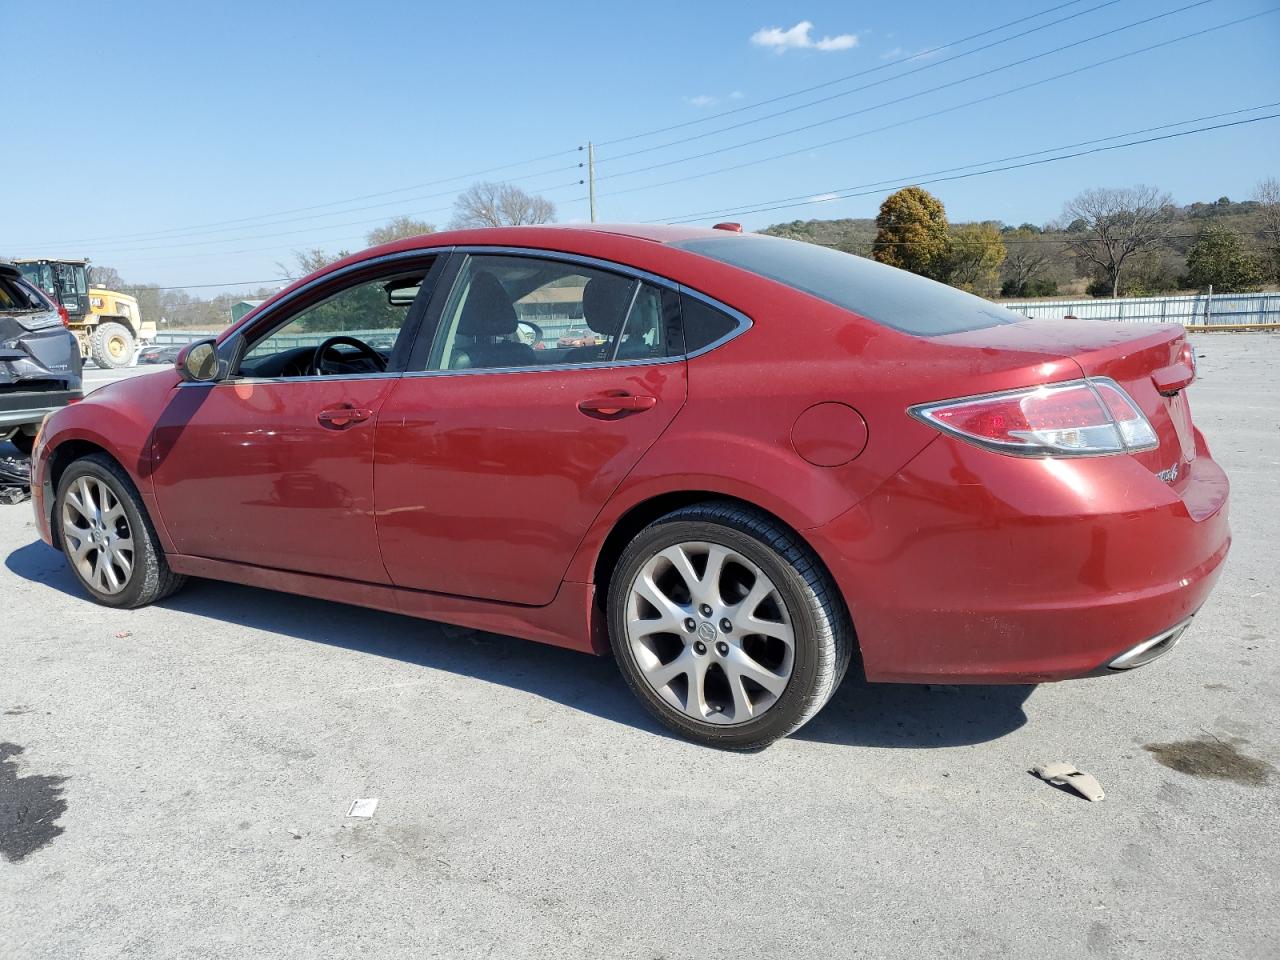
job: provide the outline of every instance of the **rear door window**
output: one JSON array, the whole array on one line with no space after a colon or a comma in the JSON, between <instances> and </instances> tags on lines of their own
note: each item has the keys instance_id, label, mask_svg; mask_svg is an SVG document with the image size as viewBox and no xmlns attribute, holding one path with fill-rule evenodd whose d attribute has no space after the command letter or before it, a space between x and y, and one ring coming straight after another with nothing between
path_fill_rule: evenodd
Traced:
<instances>
[{"instance_id":1,"label":"rear door window","mask_svg":"<svg viewBox=\"0 0 1280 960\"><path fill-rule=\"evenodd\" d=\"M664 358L671 353L670 332L674 315L673 294L643 280L577 262L503 254L476 254L466 257L443 313L427 370L478 370L624 362Z\"/></svg>"},{"instance_id":2,"label":"rear door window","mask_svg":"<svg viewBox=\"0 0 1280 960\"><path fill-rule=\"evenodd\" d=\"M776 237L743 234L700 238L674 242L672 246L743 269L812 295L892 329L918 336L934 336L1026 321L1026 317L949 286L865 258L813 244Z\"/></svg>"}]
</instances>

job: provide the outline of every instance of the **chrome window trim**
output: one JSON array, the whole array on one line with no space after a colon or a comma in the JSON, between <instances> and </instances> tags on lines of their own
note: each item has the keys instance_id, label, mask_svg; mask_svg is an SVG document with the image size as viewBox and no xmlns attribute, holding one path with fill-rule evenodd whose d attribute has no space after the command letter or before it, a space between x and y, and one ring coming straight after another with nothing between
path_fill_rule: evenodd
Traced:
<instances>
[{"instance_id":1,"label":"chrome window trim","mask_svg":"<svg viewBox=\"0 0 1280 960\"><path fill-rule=\"evenodd\" d=\"M370 268L426 256L449 256L453 246L430 246L387 254L348 265L320 276L287 294L284 298L259 315L250 314L239 324L231 328L226 337L216 344L219 350L247 328L256 328L266 318L272 317L293 304L298 298L322 285L350 274ZM364 374L290 377L286 378L228 377L205 384L236 383L242 384L351 379L396 374ZM227 359L227 363L238 366L252 346L244 336L244 346L236 356ZM287 314L282 323L264 322L269 331L261 339L265 339L286 325L290 321ZM197 385L183 381L184 385Z\"/></svg>"},{"instance_id":2,"label":"chrome window trim","mask_svg":"<svg viewBox=\"0 0 1280 960\"><path fill-rule=\"evenodd\" d=\"M699 300L731 317L738 324L722 337L691 352L687 350L677 357L659 358L664 361L695 358L715 349L740 335L754 325L752 319L740 311L710 296L684 284L639 268L596 257L546 249L503 246L459 245L452 248L455 253L474 255L487 254L531 257L569 262L630 276ZM590 365L568 365L550 365L545 369L562 369ZM495 368L507 370L542 369L538 368ZM620 361L611 365L632 364L634 361ZM658 362L657 359L639 362Z\"/></svg>"},{"instance_id":3,"label":"chrome window trim","mask_svg":"<svg viewBox=\"0 0 1280 960\"><path fill-rule=\"evenodd\" d=\"M244 328L257 326L262 318L274 315L299 297L320 285L354 272L407 259L412 259L422 256L448 254L455 249L451 246L417 248L384 255L355 263L322 275L302 286L291 291L282 299L260 314L249 313L237 326L231 328L228 334L228 338L242 332Z\"/></svg>"},{"instance_id":4,"label":"chrome window trim","mask_svg":"<svg viewBox=\"0 0 1280 960\"><path fill-rule=\"evenodd\" d=\"M695 350L668 357L613 360L579 364L546 364L473 370L426 370L302 377L255 378L239 377L209 382L180 381L179 387L212 387L220 385L316 382L327 382L404 377L483 375L616 368L662 365L694 359L716 349L750 329L755 323L746 314L708 295L679 282L639 268L596 257L541 248L473 245L415 248L359 262L326 274L292 291L267 311L233 328L229 337L241 332L247 326L256 327L262 319L275 314L321 284L370 267L428 255L449 255L454 254L519 256L573 263L617 273L696 299L727 315L736 322L735 327L718 339Z\"/></svg>"}]
</instances>

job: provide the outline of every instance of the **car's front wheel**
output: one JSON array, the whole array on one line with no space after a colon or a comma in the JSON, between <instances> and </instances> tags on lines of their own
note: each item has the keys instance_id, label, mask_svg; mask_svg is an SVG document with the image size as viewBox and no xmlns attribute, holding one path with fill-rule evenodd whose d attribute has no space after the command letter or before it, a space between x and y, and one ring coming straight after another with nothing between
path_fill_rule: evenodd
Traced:
<instances>
[{"instance_id":1,"label":"car's front wheel","mask_svg":"<svg viewBox=\"0 0 1280 960\"><path fill-rule=\"evenodd\" d=\"M92 454L70 463L59 480L54 509L54 520L63 551L74 575L97 602L111 607L132 608L148 605L178 590L187 578L171 572L136 488L126 472L105 454Z\"/></svg>"},{"instance_id":2,"label":"car's front wheel","mask_svg":"<svg viewBox=\"0 0 1280 960\"><path fill-rule=\"evenodd\" d=\"M835 690L850 663L854 640L844 603L819 560L795 535L759 512L730 502L689 506L661 518L640 532L625 550L611 578L609 597L610 636L614 654L630 687L657 718L681 734L702 743L733 749L755 749L790 734L814 716Z\"/></svg>"}]
</instances>

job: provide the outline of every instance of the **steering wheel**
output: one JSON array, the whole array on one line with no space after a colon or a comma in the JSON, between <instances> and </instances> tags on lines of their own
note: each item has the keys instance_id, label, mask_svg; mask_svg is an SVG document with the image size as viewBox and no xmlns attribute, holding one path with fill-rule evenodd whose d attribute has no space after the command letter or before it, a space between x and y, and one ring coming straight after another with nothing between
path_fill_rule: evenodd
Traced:
<instances>
[{"instance_id":1,"label":"steering wheel","mask_svg":"<svg viewBox=\"0 0 1280 960\"><path fill-rule=\"evenodd\" d=\"M346 372L326 368L326 357L334 346L343 345L355 348L357 354L369 360L374 366L377 372L385 372L387 361L368 344L353 337L340 335L327 338L318 346L312 358L308 375L317 376L333 373Z\"/></svg>"}]
</instances>

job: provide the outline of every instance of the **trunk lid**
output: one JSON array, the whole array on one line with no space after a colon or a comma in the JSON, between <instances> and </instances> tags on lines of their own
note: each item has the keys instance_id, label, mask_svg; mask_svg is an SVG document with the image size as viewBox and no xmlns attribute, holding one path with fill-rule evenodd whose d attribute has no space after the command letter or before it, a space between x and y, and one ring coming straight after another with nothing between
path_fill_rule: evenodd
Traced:
<instances>
[{"instance_id":1,"label":"trunk lid","mask_svg":"<svg viewBox=\"0 0 1280 960\"><path fill-rule=\"evenodd\" d=\"M1060 320L1035 320L938 337L953 345L1022 352L1034 350L1073 361L1087 377L1108 377L1120 385L1145 414L1160 440L1155 449L1130 454L1138 461L1170 482L1177 491L1185 487L1196 452L1194 430L1184 388L1172 389L1192 376L1184 354L1186 331L1180 324L1149 325L1065 318Z\"/></svg>"}]
</instances>

